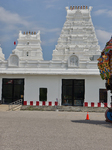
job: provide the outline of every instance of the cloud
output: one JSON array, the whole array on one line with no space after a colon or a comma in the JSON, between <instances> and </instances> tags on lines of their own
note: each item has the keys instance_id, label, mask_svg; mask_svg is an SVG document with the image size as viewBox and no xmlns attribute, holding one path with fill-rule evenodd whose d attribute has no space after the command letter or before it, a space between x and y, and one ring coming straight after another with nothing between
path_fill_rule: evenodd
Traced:
<instances>
[{"instance_id":1,"label":"cloud","mask_svg":"<svg viewBox=\"0 0 112 150\"><path fill-rule=\"evenodd\" d=\"M96 11L93 13L96 15L101 15L107 12L107 10L105 9L101 9Z\"/></svg>"},{"instance_id":2,"label":"cloud","mask_svg":"<svg viewBox=\"0 0 112 150\"><path fill-rule=\"evenodd\" d=\"M42 41L41 44L43 46L47 46L49 43L49 45L53 44L58 41L58 38L54 38L50 39L47 40L46 38L46 41Z\"/></svg>"},{"instance_id":3,"label":"cloud","mask_svg":"<svg viewBox=\"0 0 112 150\"><path fill-rule=\"evenodd\" d=\"M11 38L11 36L4 35L1 37L0 35L0 43L2 43L6 41L9 41Z\"/></svg>"},{"instance_id":4,"label":"cloud","mask_svg":"<svg viewBox=\"0 0 112 150\"><path fill-rule=\"evenodd\" d=\"M58 28L54 28L52 29L48 29L48 32L58 32L62 29Z\"/></svg>"},{"instance_id":5,"label":"cloud","mask_svg":"<svg viewBox=\"0 0 112 150\"><path fill-rule=\"evenodd\" d=\"M41 46L46 46L47 44L47 42L45 41L41 41Z\"/></svg>"},{"instance_id":6,"label":"cloud","mask_svg":"<svg viewBox=\"0 0 112 150\"><path fill-rule=\"evenodd\" d=\"M44 45L44 46L49 44L47 43L51 44L54 43L58 41L58 38L60 34L61 30L61 28L54 28L52 29L46 29L42 30L42 34L46 34L47 32L47 34L52 33L54 34L53 38L49 39L49 38L45 40L47 41L42 41L42 45Z\"/></svg>"},{"instance_id":7,"label":"cloud","mask_svg":"<svg viewBox=\"0 0 112 150\"><path fill-rule=\"evenodd\" d=\"M52 28L54 29L50 29L47 31L51 33L52 32L56 33L56 36L60 36L61 32L61 28Z\"/></svg>"},{"instance_id":8,"label":"cloud","mask_svg":"<svg viewBox=\"0 0 112 150\"><path fill-rule=\"evenodd\" d=\"M109 17L112 17L112 10L109 10L107 13Z\"/></svg>"},{"instance_id":9,"label":"cloud","mask_svg":"<svg viewBox=\"0 0 112 150\"><path fill-rule=\"evenodd\" d=\"M58 0L46 0L42 2L46 4L46 9L53 8L55 8L55 4L53 3L60 1Z\"/></svg>"},{"instance_id":10,"label":"cloud","mask_svg":"<svg viewBox=\"0 0 112 150\"><path fill-rule=\"evenodd\" d=\"M51 38L53 39L49 39L48 43L52 43L57 42L58 38Z\"/></svg>"},{"instance_id":11,"label":"cloud","mask_svg":"<svg viewBox=\"0 0 112 150\"><path fill-rule=\"evenodd\" d=\"M13 13L7 10L2 7L0 7L0 23L1 27L0 29L0 33L2 37L1 39L0 37L0 42L8 41L10 39L15 37L15 33L18 33L19 30L24 29L30 29L31 26L32 28L32 23L29 22L22 17L18 14L17 13ZM10 37L9 35L10 32Z\"/></svg>"},{"instance_id":12,"label":"cloud","mask_svg":"<svg viewBox=\"0 0 112 150\"><path fill-rule=\"evenodd\" d=\"M37 30L41 30L43 32L59 32L60 30L60 28L48 29L41 27L40 27L36 25L38 23L36 22L31 22L31 23L27 21L18 14L17 13L13 13L7 10L2 7L0 7L0 23L4 24L4 26L2 26L2 30L4 28L8 30L14 30L19 27L21 26L22 28L25 27L29 29L31 28Z\"/></svg>"},{"instance_id":13,"label":"cloud","mask_svg":"<svg viewBox=\"0 0 112 150\"><path fill-rule=\"evenodd\" d=\"M104 14L108 16L108 17L112 17L112 10L102 9L100 9L96 11L95 10L94 15L99 16L100 15L104 15Z\"/></svg>"},{"instance_id":14,"label":"cloud","mask_svg":"<svg viewBox=\"0 0 112 150\"><path fill-rule=\"evenodd\" d=\"M54 32L55 33L58 35L60 34L61 30L61 28L55 28L51 29L43 28L39 27L41 28L38 27L38 30L40 30L41 34L52 33Z\"/></svg>"},{"instance_id":15,"label":"cloud","mask_svg":"<svg viewBox=\"0 0 112 150\"><path fill-rule=\"evenodd\" d=\"M46 5L47 10L49 8L53 8L55 6L51 4L47 4L49 5Z\"/></svg>"},{"instance_id":16,"label":"cloud","mask_svg":"<svg viewBox=\"0 0 112 150\"><path fill-rule=\"evenodd\" d=\"M32 0L22 0L25 1L34 1Z\"/></svg>"},{"instance_id":17,"label":"cloud","mask_svg":"<svg viewBox=\"0 0 112 150\"><path fill-rule=\"evenodd\" d=\"M49 29L44 27L38 26L37 25L38 23L34 21L33 22L29 22L25 19L26 17L25 15L24 18L20 16L20 15L16 13L12 13L12 12L7 10L2 7L0 7L0 25L1 23L0 33L2 37L1 39L0 37L0 42L5 42L12 38L18 37L19 31L20 30L24 31L28 30L32 31L36 31L36 32L40 30L41 34L48 34L52 33L56 36L55 37L60 34L61 30L60 28L53 28ZM50 43L57 41L57 39L47 39L47 41L45 42L44 40L42 43L42 45L46 45L46 43L46 42ZM8 35L10 34L11 36Z\"/></svg>"},{"instance_id":18,"label":"cloud","mask_svg":"<svg viewBox=\"0 0 112 150\"><path fill-rule=\"evenodd\" d=\"M47 3L51 3L59 1L60 0L46 0L43 2Z\"/></svg>"},{"instance_id":19,"label":"cloud","mask_svg":"<svg viewBox=\"0 0 112 150\"><path fill-rule=\"evenodd\" d=\"M29 26L30 24L30 23L23 19L22 20L22 16L21 18L17 13L13 13L4 9L3 7L0 7L0 22L4 23L8 25L13 25L20 24L25 26Z\"/></svg>"},{"instance_id":20,"label":"cloud","mask_svg":"<svg viewBox=\"0 0 112 150\"><path fill-rule=\"evenodd\" d=\"M100 43L105 45L107 41L109 41L111 37L112 33L102 30L96 30L96 34L98 39Z\"/></svg>"}]
</instances>

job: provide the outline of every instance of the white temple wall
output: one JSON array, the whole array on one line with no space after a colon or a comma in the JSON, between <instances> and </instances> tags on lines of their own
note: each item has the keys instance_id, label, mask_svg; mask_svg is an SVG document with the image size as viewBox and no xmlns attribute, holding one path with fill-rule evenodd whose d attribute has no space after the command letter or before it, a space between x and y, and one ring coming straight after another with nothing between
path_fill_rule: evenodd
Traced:
<instances>
[{"instance_id":1,"label":"white temple wall","mask_svg":"<svg viewBox=\"0 0 112 150\"><path fill-rule=\"evenodd\" d=\"M90 76L86 76L85 85L85 102L88 102L90 106L91 101L92 102L94 102L97 106L97 104L99 101L99 89L106 89L105 85L105 81L104 81L99 77L101 76L96 76L92 75Z\"/></svg>"},{"instance_id":2,"label":"white temple wall","mask_svg":"<svg viewBox=\"0 0 112 150\"><path fill-rule=\"evenodd\" d=\"M24 78L24 101L27 101L27 105L30 105L30 101L33 101L33 105L36 105L36 101L39 101L39 89L42 88L47 88L47 102L52 101L53 103L56 102L56 98L61 106L62 92L62 79L84 79L85 81L85 97L84 102L88 102L89 105L92 102L94 102L96 105L99 101L99 89L105 89L105 81L101 80L100 76L92 75L56 75L1 75L0 78L0 94L2 99L2 78L13 78L11 79L18 78ZM110 92L108 92L108 103L110 103Z\"/></svg>"},{"instance_id":3,"label":"white temple wall","mask_svg":"<svg viewBox=\"0 0 112 150\"><path fill-rule=\"evenodd\" d=\"M59 99L60 87L59 89L60 85L60 81L58 76L50 76L38 75L34 76L30 75L32 76L26 76L25 79L25 88L24 101L27 101L27 104L30 104L30 101L33 101L34 105L36 104L36 101L39 101L39 89L42 88L47 88L47 102L51 101L54 102L57 100L55 99Z\"/></svg>"}]
</instances>

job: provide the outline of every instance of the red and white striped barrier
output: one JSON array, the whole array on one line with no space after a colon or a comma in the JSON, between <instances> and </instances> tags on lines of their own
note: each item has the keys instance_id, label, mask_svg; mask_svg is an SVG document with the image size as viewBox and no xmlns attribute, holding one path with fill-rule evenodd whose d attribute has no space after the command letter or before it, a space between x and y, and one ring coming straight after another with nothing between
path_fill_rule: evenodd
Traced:
<instances>
[{"instance_id":1,"label":"red and white striped barrier","mask_svg":"<svg viewBox=\"0 0 112 150\"><path fill-rule=\"evenodd\" d=\"M50 102L42 101L36 101L36 103L32 101L30 101L30 103L26 101L24 101L23 105L37 106L57 106L58 104L58 102L56 100L55 102L49 101Z\"/></svg>"},{"instance_id":2,"label":"red and white striped barrier","mask_svg":"<svg viewBox=\"0 0 112 150\"><path fill-rule=\"evenodd\" d=\"M108 107L106 106L111 107L112 107L112 105L111 105L107 103L101 104L103 103L98 103L90 102L92 103L84 102L84 106L87 107Z\"/></svg>"},{"instance_id":3,"label":"red and white striped barrier","mask_svg":"<svg viewBox=\"0 0 112 150\"><path fill-rule=\"evenodd\" d=\"M58 104L58 103L56 100L55 102L49 101L50 102L44 101L35 101L37 102L29 101L31 102L24 101L23 105L37 106L57 106ZM84 107L104 107L109 106L107 107L112 107L112 105L111 105L107 103L101 104L103 103L98 103L90 102L92 103L86 102L84 102Z\"/></svg>"}]
</instances>

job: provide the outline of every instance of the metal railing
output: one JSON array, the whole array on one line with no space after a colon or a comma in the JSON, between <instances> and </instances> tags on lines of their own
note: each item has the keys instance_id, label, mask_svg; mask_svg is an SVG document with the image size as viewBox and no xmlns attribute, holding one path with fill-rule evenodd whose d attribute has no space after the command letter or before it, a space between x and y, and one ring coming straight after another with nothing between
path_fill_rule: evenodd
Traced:
<instances>
[{"instance_id":1,"label":"metal railing","mask_svg":"<svg viewBox=\"0 0 112 150\"><path fill-rule=\"evenodd\" d=\"M12 110L16 109L17 107L22 105L23 99L20 99L16 101L11 103L8 105L8 109L9 111Z\"/></svg>"}]
</instances>

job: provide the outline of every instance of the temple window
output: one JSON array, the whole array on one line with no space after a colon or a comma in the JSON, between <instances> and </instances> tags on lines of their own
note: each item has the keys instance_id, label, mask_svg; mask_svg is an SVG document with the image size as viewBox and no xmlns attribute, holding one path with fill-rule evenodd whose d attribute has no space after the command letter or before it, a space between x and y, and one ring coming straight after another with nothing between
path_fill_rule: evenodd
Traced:
<instances>
[{"instance_id":1,"label":"temple window","mask_svg":"<svg viewBox=\"0 0 112 150\"><path fill-rule=\"evenodd\" d=\"M27 51L27 56L29 56L29 53Z\"/></svg>"}]
</instances>

